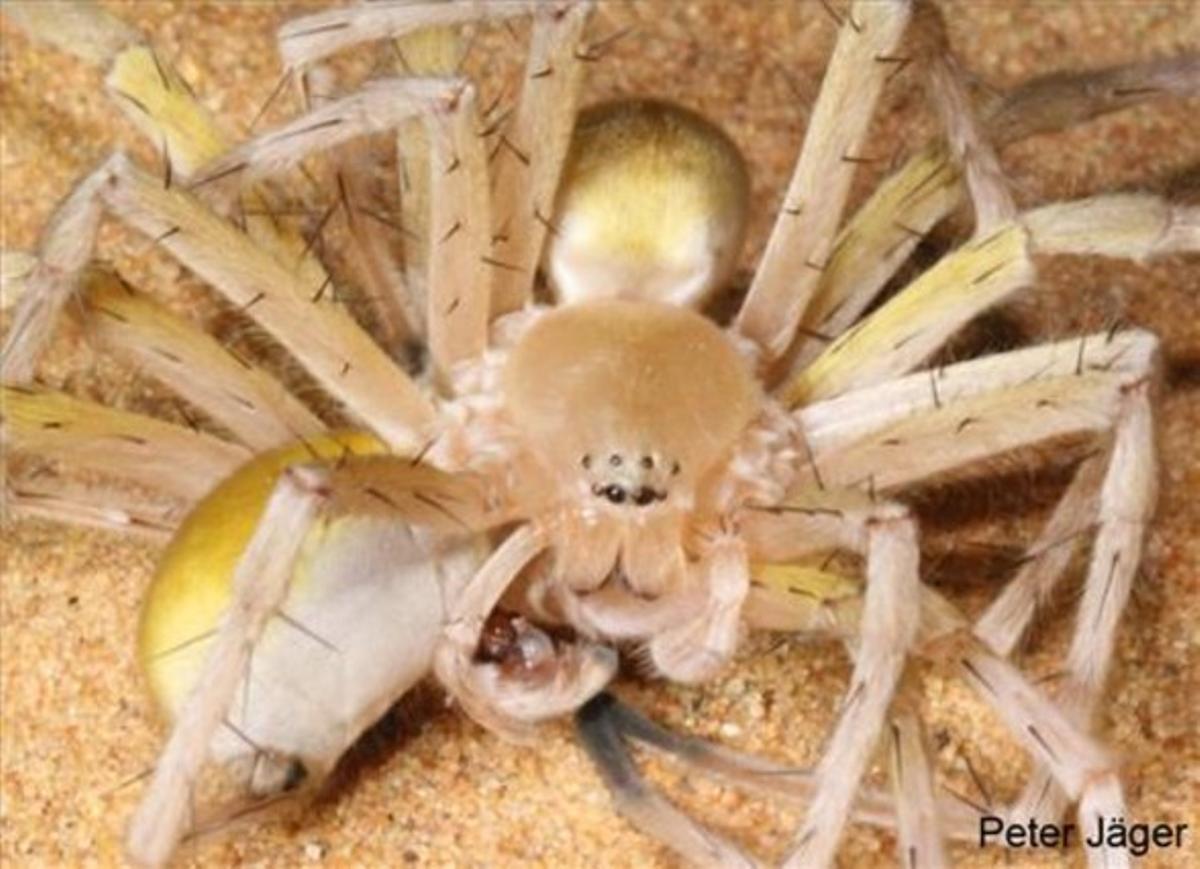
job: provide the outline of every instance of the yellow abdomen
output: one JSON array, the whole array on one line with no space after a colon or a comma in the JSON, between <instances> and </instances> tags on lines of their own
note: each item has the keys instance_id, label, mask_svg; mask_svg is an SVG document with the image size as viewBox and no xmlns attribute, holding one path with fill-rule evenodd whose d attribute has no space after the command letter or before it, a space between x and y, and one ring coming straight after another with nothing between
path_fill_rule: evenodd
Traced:
<instances>
[{"instance_id":1,"label":"yellow abdomen","mask_svg":"<svg viewBox=\"0 0 1200 869\"><path fill-rule=\"evenodd\" d=\"M641 299L696 306L729 278L740 250L746 216L749 184L741 153L723 132L699 115L669 103L651 100L625 100L598 105L583 111L577 121L556 204L555 228L546 250L547 272L558 296L564 303L603 298Z\"/></svg>"},{"instance_id":2,"label":"yellow abdomen","mask_svg":"<svg viewBox=\"0 0 1200 869\"><path fill-rule=\"evenodd\" d=\"M363 456L381 453L385 447L369 433L341 433L262 453L219 484L191 511L161 559L143 605L139 626L138 657L158 706L173 717L204 663L207 645L203 640L210 635L230 600L233 572L252 535L281 472L290 465L322 459L335 460L347 450Z\"/></svg>"}]
</instances>

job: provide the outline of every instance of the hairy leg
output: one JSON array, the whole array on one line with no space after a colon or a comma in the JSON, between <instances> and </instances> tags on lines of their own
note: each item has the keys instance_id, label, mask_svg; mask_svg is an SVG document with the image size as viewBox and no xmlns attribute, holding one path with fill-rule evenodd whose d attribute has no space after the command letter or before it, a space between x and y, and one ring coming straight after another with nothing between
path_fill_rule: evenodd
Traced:
<instances>
[{"instance_id":1,"label":"hairy leg","mask_svg":"<svg viewBox=\"0 0 1200 869\"><path fill-rule=\"evenodd\" d=\"M607 692L601 692L584 707L593 716L608 719L622 737L661 754L685 769L715 778L728 784L769 799L780 799L802 808L811 802L814 791L814 777L811 770L790 767L697 738L676 733L652 721ZM888 828L897 827L897 807L893 797L882 791L864 787L855 798L853 821ZM975 841L978 836L978 812L958 801L943 797L938 799L938 815L948 835L958 840Z\"/></svg>"},{"instance_id":2,"label":"hairy leg","mask_svg":"<svg viewBox=\"0 0 1200 869\"><path fill-rule=\"evenodd\" d=\"M54 477L46 478L24 475L19 479L13 479L10 468L5 467L9 473L0 502L0 521L15 517L37 518L139 535L164 544L176 529L184 511L183 504L169 500L154 499L111 486L99 484L85 484Z\"/></svg>"},{"instance_id":3,"label":"hairy leg","mask_svg":"<svg viewBox=\"0 0 1200 869\"><path fill-rule=\"evenodd\" d=\"M200 431L127 411L115 409L49 389L1 386L5 411L0 437L5 447L20 453L65 460L72 468L110 474L189 501L199 498L218 480L226 476L252 455L245 447Z\"/></svg>"},{"instance_id":4,"label":"hairy leg","mask_svg":"<svg viewBox=\"0 0 1200 869\"><path fill-rule=\"evenodd\" d=\"M833 860L849 811L885 723L888 707L918 630L920 615L919 555L916 524L906 507L895 503L877 502L859 493L810 490L781 505L748 506L741 520L742 534L755 560L786 561L834 548L853 552L865 558L867 579L855 647L853 673L836 722L816 770L814 796L786 863L792 867L827 865Z\"/></svg>"},{"instance_id":5,"label":"hairy leg","mask_svg":"<svg viewBox=\"0 0 1200 869\"><path fill-rule=\"evenodd\" d=\"M498 271L492 308L493 317L518 309L531 302L533 283L554 211L556 194L575 123L583 79L584 62L588 59L582 38L594 4L577 0L541 3L535 12L530 50L524 73L522 90L511 128L502 132L497 157L493 238L497 239L496 257L506 265Z\"/></svg>"},{"instance_id":6,"label":"hairy leg","mask_svg":"<svg viewBox=\"0 0 1200 869\"><path fill-rule=\"evenodd\" d=\"M251 803L322 781L351 743L414 683L428 674L445 615L443 597L477 568L486 542L476 533L493 521L480 492L469 477L449 475L408 459L379 453L361 437L346 436L260 455L197 505L164 558L147 597L139 646L142 664L159 706L176 721L176 731L162 759L166 784L151 788L140 817L151 838L179 836L167 830L179 789L190 790L204 761L215 762L244 777Z\"/></svg>"},{"instance_id":7,"label":"hairy leg","mask_svg":"<svg viewBox=\"0 0 1200 869\"><path fill-rule=\"evenodd\" d=\"M101 206L155 240L283 342L329 393L399 450L415 450L423 443L424 431L433 422L433 410L427 398L340 307L321 302L320 287L298 286L298 272L237 228L208 210L195 196L176 187L165 187L117 155L95 171L80 187L94 197L87 201L71 196L59 211L68 214ZM73 239L84 251L75 264L82 268L95 240L94 236ZM73 285L81 277L77 271L63 277Z\"/></svg>"},{"instance_id":8,"label":"hairy leg","mask_svg":"<svg viewBox=\"0 0 1200 869\"><path fill-rule=\"evenodd\" d=\"M1123 396L1115 426L1114 441L1106 472L1094 504L1096 533L1062 681L1056 687L1056 698L1069 717L1084 727L1091 725L1101 698L1113 655L1119 620L1138 572L1146 530L1156 503L1158 471L1148 383L1137 384ZM1013 810L1015 818L1041 816L1056 820L1066 808L1067 794L1051 785L1049 773L1043 768L1030 781ZM1113 807L1101 805L1095 809L1100 813Z\"/></svg>"},{"instance_id":9,"label":"hairy leg","mask_svg":"<svg viewBox=\"0 0 1200 869\"><path fill-rule=\"evenodd\" d=\"M975 630L1006 655L1027 626L1039 600L1056 584L1069 558L1068 544L1095 525L1097 533L1059 701L1067 718L1079 727L1088 728L1111 658L1118 620L1137 569L1145 526L1153 510L1155 483L1154 447L1148 392L1154 371L1156 343L1152 337L1135 333L1113 333L973 361L928 374L927 384L919 374L834 400L829 408L812 405L814 460L825 482L862 485L863 474L871 490L886 491L932 476L949 473L993 455L1056 437L1081 433L1114 434L1112 457L1088 458L1030 553L1029 561ZM1021 817L1042 813L1055 818L1065 807L1065 790L1053 785L1051 771L1043 769L1029 785L1019 802ZM1120 809L1119 788L1106 772L1084 796L1083 813ZM891 391L894 402L859 404L872 391ZM843 454L831 444L843 437L859 445ZM854 418L854 405L867 412L863 418ZM841 412L826 413L838 402Z\"/></svg>"},{"instance_id":10,"label":"hairy leg","mask_svg":"<svg viewBox=\"0 0 1200 869\"><path fill-rule=\"evenodd\" d=\"M745 548L735 539L717 541L695 569L702 573L699 584L708 591L702 612L687 621L654 633L649 643L650 655L658 671L673 681L697 682L711 677L730 661L736 649L739 634L740 612L750 586L750 569Z\"/></svg>"},{"instance_id":11,"label":"hairy leg","mask_svg":"<svg viewBox=\"0 0 1200 869\"><path fill-rule=\"evenodd\" d=\"M1200 250L1200 208L1169 203L1152 196L1131 194L1101 196L1043 206L1024 213L982 239L974 240L949 254L894 297L842 335L802 371L780 387L779 396L792 408L838 395L849 390L884 382L914 370L967 322L1032 283L1035 277L1033 256L1051 254L1086 254L1141 260L1170 253Z\"/></svg>"},{"instance_id":12,"label":"hairy leg","mask_svg":"<svg viewBox=\"0 0 1200 869\"><path fill-rule=\"evenodd\" d=\"M923 237L958 205L966 191L945 144L939 142L925 146L883 182L841 230L790 355L791 373L796 374L819 354L825 345L851 327L908 257ZM1200 93L1200 55L1194 54L1067 75L1056 74L1026 82L981 110L983 135L1000 149L1031 136L1056 131L1152 99Z\"/></svg>"},{"instance_id":13,"label":"hairy leg","mask_svg":"<svg viewBox=\"0 0 1200 869\"><path fill-rule=\"evenodd\" d=\"M1153 373L1159 344L1153 334L1132 331L1105 333L985 357L914 374L808 406L797 412L812 456L808 465L800 469L799 486L852 486L883 493L969 467L980 460L1054 438L1112 431L1122 391Z\"/></svg>"},{"instance_id":14,"label":"hairy leg","mask_svg":"<svg viewBox=\"0 0 1200 869\"><path fill-rule=\"evenodd\" d=\"M284 474L270 499L260 526L242 557L233 578L235 602L222 621L202 673L179 716L177 723L158 763L148 789L132 821L127 842L129 855L137 864L157 866L166 864L187 827L192 789L207 756L212 735L218 729L249 660L251 652L267 621L283 600L302 541L326 494L324 474L312 469L293 469Z\"/></svg>"},{"instance_id":15,"label":"hairy leg","mask_svg":"<svg viewBox=\"0 0 1200 869\"><path fill-rule=\"evenodd\" d=\"M231 139L194 94L183 77L149 43L144 36L94 4L67 0L53 4L15 4L4 11L31 35L106 70L105 85L118 107L162 155L164 186L188 181L200 167L219 157L230 147ZM72 293L74 277L90 257L98 213L94 190L84 183L58 209L43 234L35 267L26 280L28 290L19 306L4 349L0 380L26 383L43 348L50 339L60 309ZM263 190L252 190L244 198L246 231L260 244L293 265L295 281L304 286L324 286L328 278L316 257L302 256L307 247L303 238L277 223L269 214L270 196Z\"/></svg>"},{"instance_id":16,"label":"hairy leg","mask_svg":"<svg viewBox=\"0 0 1200 869\"><path fill-rule=\"evenodd\" d=\"M1154 506L1156 464L1148 393L1156 366L1157 340L1143 332L1106 334L975 360L848 395L801 411L818 472L826 484L864 486L880 493L964 468L995 455L1059 437L1084 434L1114 437L1111 453L1087 459L1029 554L1027 563L983 617L975 631L999 653L1007 655L1024 632L1039 601L1054 587L1069 559L1070 543L1095 526L1097 533L1069 665L1077 687L1069 690L1086 723L1108 666L1118 617L1140 560L1141 539Z\"/></svg>"},{"instance_id":17,"label":"hairy leg","mask_svg":"<svg viewBox=\"0 0 1200 869\"><path fill-rule=\"evenodd\" d=\"M735 325L738 332L754 340L764 351L769 362L780 357L789 347L830 253L854 172L878 96L893 65L890 61L909 18L910 3L897 1L882 3L857 2L839 23L839 37L827 70L793 175L765 251Z\"/></svg>"},{"instance_id":18,"label":"hairy leg","mask_svg":"<svg viewBox=\"0 0 1200 869\"><path fill-rule=\"evenodd\" d=\"M471 22L532 15L533 29L520 98L513 119L499 134L493 202L497 204L487 228L488 252L480 254L495 273L487 276L494 285L491 312L493 316L515 310L530 302L534 277L554 209L554 196L572 132L587 55L582 36L594 4L585 0L557 0L543 3L525 2L484 4L470 2L418 3L395 7L362 7L332 10L292 21L279 30L280 51L289 69L300 69L366 41L399 38L421 29L450 27ZM436 219L428 238L436 257L442 239ZM487 214L475 212L471 216L487 224Z\"/></svg>"},{"instance_id":19,"label":"hairy leg","mask_svg":"<svg viewBox=\"0 0 1200 869\"><path fill-rule=\"evenodd\" d=\"M452 0L448 2L421 2L345 7L331 9L290 20L279 29L277 37L280 54L286 69L300 70L340 52L365 42L396 38L420 29L452 26L482 20L501 20L530 14L541 4L536 0L518 0L508 3L480 3L475 0Z\"/></svg>"},{"instance_id":20,"label":"hairy leg","mask_svg":"<svg viewBox=\"0 0 1200 869\"><path fill-rule=\"evenodd\" d=\"M371 80L358 91L321 105L282 126L239 145L199 171L191 187L210 200L228 201L241 186L300 164L307 157L340 147L369 134L391 132L411 119L421 118L432 145L430 186L432 191L431 237L426 320L431 357L443 384L455 362L476 358L484 350L493 273L488 257L490 196L484 143L476 131L475 89L463 79L390 79ZM341 205L353 209L344 198Z\"/></svg>"},{"instance_id":21,"label":"hairy leg","mask_svg":"<svg viewBox=\"0 0 1200 869\"><path fill-rule=\"evenodd\" d=\"M1102 747L1012 665L996 655L971 635L969 622L952 606L929 588L920 589L920 636L915 650L938 667L947 667L970 684L1070 797L1081 800L1080 822L1093 825L1096 812L1122 814L1124 810L1114 763ZM831 631L840 636L858 636L864 629L861 601L838 590L830 591L828 577L798 570L793 575L787 570L756 586L755 606L749 611L753 624L779 629ZM796 509L764 514L751 531L757 544L772 560L789 558L789 551L798 558L812 554L806 543L797 548L796 541L815 540L831 518L812 511L812 503L801 499ZM948 810L949 799L937 799L936 818L939 823L962 816L966 803L949 791L959 804ZM926 842L934 831L913 818L902 834ZM978 814L963 822L952 820L950 830L968 829L967 838L978 839ZM1088 853L1091 862L1121 861L1123 852L1104 849ZM917 794L908 795L914 807L924 805L927 813L932 805ZM904 712L903 698L893 710L893 721ZM937 850L931 843L922 859L931 859ZM909 855L906 844L901 860Z\"/></svg>"},{"instance_id":22,"label":"hairy leg","mask_svg":"<svg viewBox=\"0 0 1200 869\"><path fill-rule=\"evenodd\" d=\"M888 724L889 766L896 811L898 834L897 849L900 862L909 869L920 867L944 867L949 865L943 841L943 822L935 788L926 734L916 706L915 690L920 684L914 675L912 687L899 692L893 704ZM978 819L973 832L978 833Z\"/></svg>"},{"instance_id":23,"label":"hairy leg","mask_svg":"<svg viewBox=\"0 0 1200 869\"><path fill-rule=\"evenodd\" d=\"M950 152L965 180L975 217L975 236L985 236L1016 217L1016 206L994 147L975 113L960 63L950 48L945 20L939 7L930 0L917 0L913 31L916 53L921 55L931 101L939 116Z\"/></svg>"},{"instance_id":24,"label":"hairy leg","mask_svg":"<svg viewBox=\"0 0 1200 869\"><path fill-rule=\"evenodd\" d=\"M103 347L137 364L139 371L150 375L227 429L237 440L253 450L269 449L323 433L327 426L264 369L236 354L197 326L137 291L115 274L96 268L86 271L82 288L84 323L90 337Z\"/></svg>"}]
</instances>

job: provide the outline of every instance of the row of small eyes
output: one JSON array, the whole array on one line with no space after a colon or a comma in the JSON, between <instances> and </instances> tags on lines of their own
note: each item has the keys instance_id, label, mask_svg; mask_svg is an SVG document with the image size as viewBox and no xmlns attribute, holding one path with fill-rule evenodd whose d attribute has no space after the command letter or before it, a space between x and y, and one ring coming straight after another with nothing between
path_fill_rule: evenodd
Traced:
<instances>
[{"instance_id":1,"label":"row of small eyes","mask_svg":"<svg viewBox=\"0 0 1200 869\"><path fill-rule=\"evenodd\" d=\"M652 470L655 465L655 461L653 457L648 455L643 455L640 459L639 463L642 468L648 470ZM624 461L623 457L619 454L613 452L608 458L609 465L615 468L623 465ZM589 454L585 454L581 459L581 464L584 469L591 469L593 462L593 457ZM673 462L671 469L672 475L677 475L682 471L678 462Z\"/></svg>"},{"instance_id":2,"label":"row of small eyes","mask_svg":"<svg viewBox=\"0 0 1200 869\"><path fill-rule=\"evenodd\" d=\"M667 500L667 491L660 492L644 486L631 491L613 483L605 487L598 484L592 487L593 494L606 499L612 504L623 504L627 497L631 499L636 506L647 506L657 501Z\"/></svg>"}]
</instances>

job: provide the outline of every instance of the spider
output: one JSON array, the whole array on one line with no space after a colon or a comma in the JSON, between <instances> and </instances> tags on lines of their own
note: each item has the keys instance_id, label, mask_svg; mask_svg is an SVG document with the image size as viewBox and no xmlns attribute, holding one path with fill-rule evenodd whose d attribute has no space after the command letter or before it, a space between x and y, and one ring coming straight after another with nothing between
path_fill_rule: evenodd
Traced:
<instances>
[{"instance_id":1,"label":"spider","mask_svg":"<svg viewBox=\"0 0 1200 869\"><path fill-rule=\"evenodd\" d=\"M608 460L610 470L603 472L610 475L596 480L588 479L586 492L596 498L602 499L601 510L609 510L609 514L616 515L605 504L624 509L645 508L648 515L655 509L663 510L665 503L672 503L677 499L681 497L678 489L669 489L670 479L665 480L660 477L649 476L638 471L634 472L639 476L631 477L627 476L626 466L634 463L630 457L636 458L636 463L640 468L643 461L649 458L649 466L640 470L648 472L651 476L655 472L666 473L673 477L675 464L678 460L677 454L692 457L685 447L675 450L673 454L648 452L632 454L628 452L596 454L585 452L577 456L572 455L571 458L578 461L580 467L587 471L593 471L592 465L599 464L601 459ZM889 481L879 478L866 481L861 494L866 496L866 501L855 495L856 500L854 509L861 509L872 515L874 510L890 510L887 506L882 507L878 506L885 501L886 491L889 486ZM940 410L940 404L944 399L949 405L955 397L953 390L958 387L953 381L953 369L943 369L936 374L934 378L939 378L945 375L951 377L948 381L941 383L940 388L936 379L928 384L921 382L921 388L922 394L927 394L929 400L933 401L933 410ZM839 504L835 508L821 500L826 496L813 494L815 501L810 503L794 502L788 502L789 511L794 508L801 511L801 515L806 515L817 525L826 520L831 521L835 518L829 510L851 510ZM799 463L794 463L801 466L801 470L796 472L800 474L809 473L817 491L825 492L826 479L820 479L821 456L818 451L816 455L810 456L806 472ZM771 526L776 521L783 521L780 517L781 513L772 512L775 504L761 504L754 500L754 507L768 508L762 511L770 518L762 518L758 519L760 531L763 535L768 535L774 530ZM682 665L684 669L676 674L685 677L692 677L707 675L704 671L710 667L712 662L706 656L702 656L699 663L691 662L686 662ZM1070 363L1076 367L1083 364L1088 364L1092 357L1088 356L1087 341L1075 341L1070 344L1074 354L1069 357ZM857 28L853 25L869 23L869 15L875 14L866 10L855 10L850 13L850 17L843 20L849 22L843 29L854 30L857 34ZM1118 340L1117 336L1111 337L1104 335L1097 340L1100 346L1111 349L1112 342ZM652 588L634 588L643 596L660 594L660 590ZM812 387L803 381L793 382L792 388L796 393ZM893 517L883 524L887 525L897 522L905 525L907 521L902 514ZM642 499L638 496L648 490L650 494L652 503L642 504L636 503ZM477 707L473 710L482 717L491 712L485 703L482 707ZM675 663L659 658L659 665L667 665L663 668L670 670ZM560 572L573 569L571 565L559 565L552 570ZM455 460L451 455L440 459L445 464L453 466ZM889 541L895 545L899 537L888 534L882 546ZM573 546L559 546L558 550L579 551ZM963 427L964 431L974 425L978 424L980 420L973 420ZM695 319L689 320L686 316L676 322L685 323L697 323ZM443 443L435 448L450 453L450 448ZM537 335L537 322L528 327L533 335ZM610 306L609 311L616 311L618 316L623 309L618 306ZM1054 402L1056 396L1042 396L1038 400L1047 399ZM858 457L849 465L853 466L857 463L862 461L862 457ZM628 570L631 580L638 572L634 570ZM452 661L444 666L452 669L457 664ZM1092 466L1099 467L1102 463L1092 459ZM536 378L541 372L533 370L530 376ZM1081 471L1078 479L1086 481L1086 475ZM668 496L663 504L659 504L664 492ZM785 212L789 209L796 210L794 206L788 206L785 199ZM823 475L827 478L831 476L827 466ZM639 556L631 554L624 557L632 560ZM963 419L958 419L955 424L955 428L963 423ZM435 340L434 356L436 361L438 353ZM160 467L155 469L155 473L163 473L164 469ZM692 671L687 670L687 666L694 666L699 669ZM637 551L632 547L627 547L625 552L632 552ZM572 344L574 347L574 339L581 336L575 333L572 337ZM814 447L811 443L804 444L810 451ZM680 315L673 313L664 315L670 317L679 317ZM724 653L719 648L716 653L718 658ZM469 697L464 697L469 707L472 705ZM833 375L835 381L838 376L836 366ZM773 325L773 318L767 318L769 325ZM727 397L730 391L726 390L721 393ZM536 409L531 407L531 420ZM1077 483L1072 486L1082 487L1084 483ZM1078 385L1078 381L1072 381L1072 387ZM744 317L740 322L748 321L749 317ZM727 529L721 528L719 533L725 533ZM255 302L248 307L255 307L259 304ZM596 571L606 576L607 571ZM761 342L770 345L770 339ZM712 407L706 410L714 410L714 415L719 415ZM435 452L430 455L435 458L439 455ZM751 294L751 299L755 298L753 288ZM884 559L889 563L894 563L892 559ZM480 379L486 381L486 377L480 375ZM573 705L573 697L567 705ZM483 610L490 609L490 606L484 606ZM871 31L873 27L868 26L866 30ZM924 357L918 353L918 360ZM770 542L764 538L764 545ZM872 636L871 632L867 632L867 637ZM1050 225L1054 225L1055 221L1049 221ZM820 528L814 529L814 533L818 532ZM651 652L653 658L654 650L652 646ZM526 347L535 346L526 343ZM426 516L426 522L432 521ZM860 14L868 16L859 18ZM645 322L640 318L637 322ZM803 215L788 215L799 217ZM649 478L651 484L646 484ZM859 482L847 480L844 482ZM750 519L747 524L753 524ZM475 646L473 642L467 645ZM570 323L569 317L565 322ZM503 545L510 546L510 542ZM871 606L868 602L868 611ZM704 327L698 327L703 331ZM569 446L567 443L561 446ZM863 467L859 463L857 467ZM903 561L902 558L895 561ZM570 652L564 651L564 655ZM468 662L469 666L474 662ZM614 456L617 461L613 462ZM854 697L853 691L850 696ZM683 480L687 479L685 474ZM251 296L250 301L255 297Z\"/></svg>"}]
</instances>

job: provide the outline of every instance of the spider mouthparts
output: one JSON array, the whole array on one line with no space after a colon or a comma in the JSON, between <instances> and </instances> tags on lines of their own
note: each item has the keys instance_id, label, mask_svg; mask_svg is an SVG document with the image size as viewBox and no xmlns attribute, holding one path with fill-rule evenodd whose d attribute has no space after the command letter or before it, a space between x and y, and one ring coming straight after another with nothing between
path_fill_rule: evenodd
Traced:
<instances>
[{"instance_id":1,"label":"spider mouthparts","mask_svg":"<svg viewBox=\"0 0 1200 869\"><path fill-rule=\"evenodd\" d=\"M488 617L475 656L477 662L498 664L505 678L534 679L545 679L553 673L559 662L559 645L555 637L522 617L507 611L497 610Z\"/></svg>"}]
</instances>

